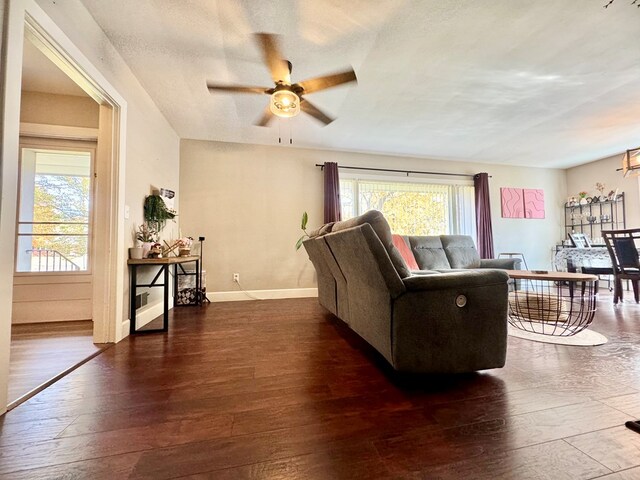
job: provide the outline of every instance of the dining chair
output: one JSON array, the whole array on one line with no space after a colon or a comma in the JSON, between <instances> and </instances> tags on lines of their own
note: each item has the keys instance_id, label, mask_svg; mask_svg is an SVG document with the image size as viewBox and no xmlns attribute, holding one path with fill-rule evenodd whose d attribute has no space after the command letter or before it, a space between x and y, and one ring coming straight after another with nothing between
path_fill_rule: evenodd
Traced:
<instances>
[{"instance_id":1,"label":"dining chair","mask_svg":"<svg viewBox=\"0 0 640 480\"><path fill-rule=\"evenodd\" d=\"M622 280L629 280L632 284L635 301L639 304L640 262L640 256L638 250L640 247L640 227L635 229L613 230L603 230L602 233L612 262L614 278L614 305L623 300Z\"/></svg>"}]
</instances>

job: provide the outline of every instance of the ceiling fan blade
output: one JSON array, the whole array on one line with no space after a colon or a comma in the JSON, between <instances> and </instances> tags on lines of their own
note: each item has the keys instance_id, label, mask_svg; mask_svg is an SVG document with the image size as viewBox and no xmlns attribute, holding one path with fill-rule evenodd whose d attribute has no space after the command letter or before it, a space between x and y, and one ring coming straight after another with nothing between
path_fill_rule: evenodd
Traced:
<instances>
[{"instance_id":1,"label":"ceiling fan blade","mask_svg":"<svg viewBox=\"0 0 640 480\"><path fill-rule=\"evenodd\" d=\"M218 91L236 93L245 93L266 94L270 87L243 86L237 85L223 85L208 83L207 87L211 93L213 93Z\"/></svg>"},{"instance_id":2,"label":"ceiling fan blade","mask_svg":"<svg viewBox=\"0 0 640 480\"><path fill-rule=\"evenodd\" d=\"M352 68L350 70L334 74L314 78L300 82L297 84L304 89L304 93L306 94L326 89L349 82L357 82L357 77Z\"/></svg>"},{"instance_id":3,"label":"ceiling fan blade","mask_svg":"<svg viewBox=\"0 0 640 480\"><path fill-rule=\"evenodd\" d=\"M263 55L263 59L269 70L274 83L283 82L287 84L291 84L289 66L286 60L284 60L280 52L278 41L278 36L267 33L256 33L255 36L256 41L261 49Z\"/></svg>"},{"instance_id":4,"label":"ceiling fan blade","mask_svg":"<svg viewBox=\"0 0 640 480\"><path fill-rule=\"evenodd\" d=\"M262 115L255 123L256 126L266 127L269 123L274 117L273 113L271 111L269 103L264 110Z\"/></svg>"},{"instance_id":5,"label":"ceiling fan blade","mask_svg":"<svg viewBox=\"0 0 640 480\"><path fill-rule=\"evenodd\" d=\"M335 119L327 115L312 104L306 99L301 100L300 108L301 110L327 125L334 121Z\"/></svg>"}]
</instances>

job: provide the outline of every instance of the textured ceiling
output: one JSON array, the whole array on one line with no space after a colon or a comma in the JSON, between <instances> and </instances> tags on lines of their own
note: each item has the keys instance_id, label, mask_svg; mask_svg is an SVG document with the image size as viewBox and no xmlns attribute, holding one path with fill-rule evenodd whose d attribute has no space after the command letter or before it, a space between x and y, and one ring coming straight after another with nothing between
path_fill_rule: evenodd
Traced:
<instances>
[{"instance_id":1,"label":"textured ceiling","mask_svg":"<svg viewBox=\"0 0 640 480\"><path fill-rule=\"evenodd\" d=\"M24 44L22 80L22 90L26 91L48 93L62 95L82 96L87 97L86 93L62 71L57 67L27 39L25 37Z\"/></svg>"},{"instance_id":2,"label":"textured ceiling","mask_svg":"<svg viewBox=\"0 0 640 480\"><path fill-rule=\"evenodd\" d=\"M445 159L537 166L566 167L618 153L640 143L640 10L621 0L604 10L604 0L354 0L346 1L243 0L137 0L82 0L180 136L186 138L274 145L290 132L295 146L386 153ZM293 64L292 80L297 81L353 66L360 83L309 95L311 102L339 119L325 127L303 114L291 120L277 120L269 129L252 125L266 104L268 96L209 94L205 81L271 86L270 78L250 33L263 31L282 35L282 52Z\"/></svg>"}]
</instances>

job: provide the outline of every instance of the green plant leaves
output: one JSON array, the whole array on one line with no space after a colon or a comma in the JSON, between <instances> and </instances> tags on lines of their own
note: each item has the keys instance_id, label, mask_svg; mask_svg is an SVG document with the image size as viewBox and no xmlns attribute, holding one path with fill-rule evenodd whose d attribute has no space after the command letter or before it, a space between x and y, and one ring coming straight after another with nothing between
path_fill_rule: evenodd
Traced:
<instances>
[{"instance_id":1,"label":"green plant leaves","mask_svg":"<svg viewBox=\"0 0 640 480\"><path fill-rule=\"evenodd\" d=\"M302 235L304 236L300 237L296 243L295 247L296 251L299 250L302 245L304 241L307 236L306 235Z\"/></svg>"},{"instance_id":2,"label":"green plant leaves","mask_svg":"<svg viewBox=\"0 0 640 480\"><path fill-rule=\"evenodd\" d=\"M167 209L165 202L159 195L150 195L146 197L144 205L144 218L150 226L152 226L159 233L164 227L167 220L174 219L176 215L176 213Z\"/></svg>"},{"instance_id":3,"label":"green plant leaves","mask_svg":"<svg viewBox=\"0 0 640 480\"><path fill-rule=\"evenodd\" d=\"M301 228L302 230L306 230L306 228L308 220L308 215L306 211L304 212L303 213L301 223Z\"/></svg>"}]
</instances>

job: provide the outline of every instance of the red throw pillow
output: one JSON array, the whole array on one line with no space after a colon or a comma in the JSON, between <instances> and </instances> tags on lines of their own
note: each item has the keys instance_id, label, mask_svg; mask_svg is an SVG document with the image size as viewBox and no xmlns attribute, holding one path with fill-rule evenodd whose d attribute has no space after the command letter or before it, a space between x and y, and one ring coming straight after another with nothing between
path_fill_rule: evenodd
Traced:
<instances>
[{"instance_id":1,"label":"red throw pillow","mask_svg":"<svg viewBox=\"0 0 640 480\"><path fill-rule=\"evenodd\" d=\"M393 234L392 237L393 243L398 250L405 261L407 266L410 270L418 270L420 269L411 250L409 246L405 240L401 235Z\"/></svg>"}]
</instances>

